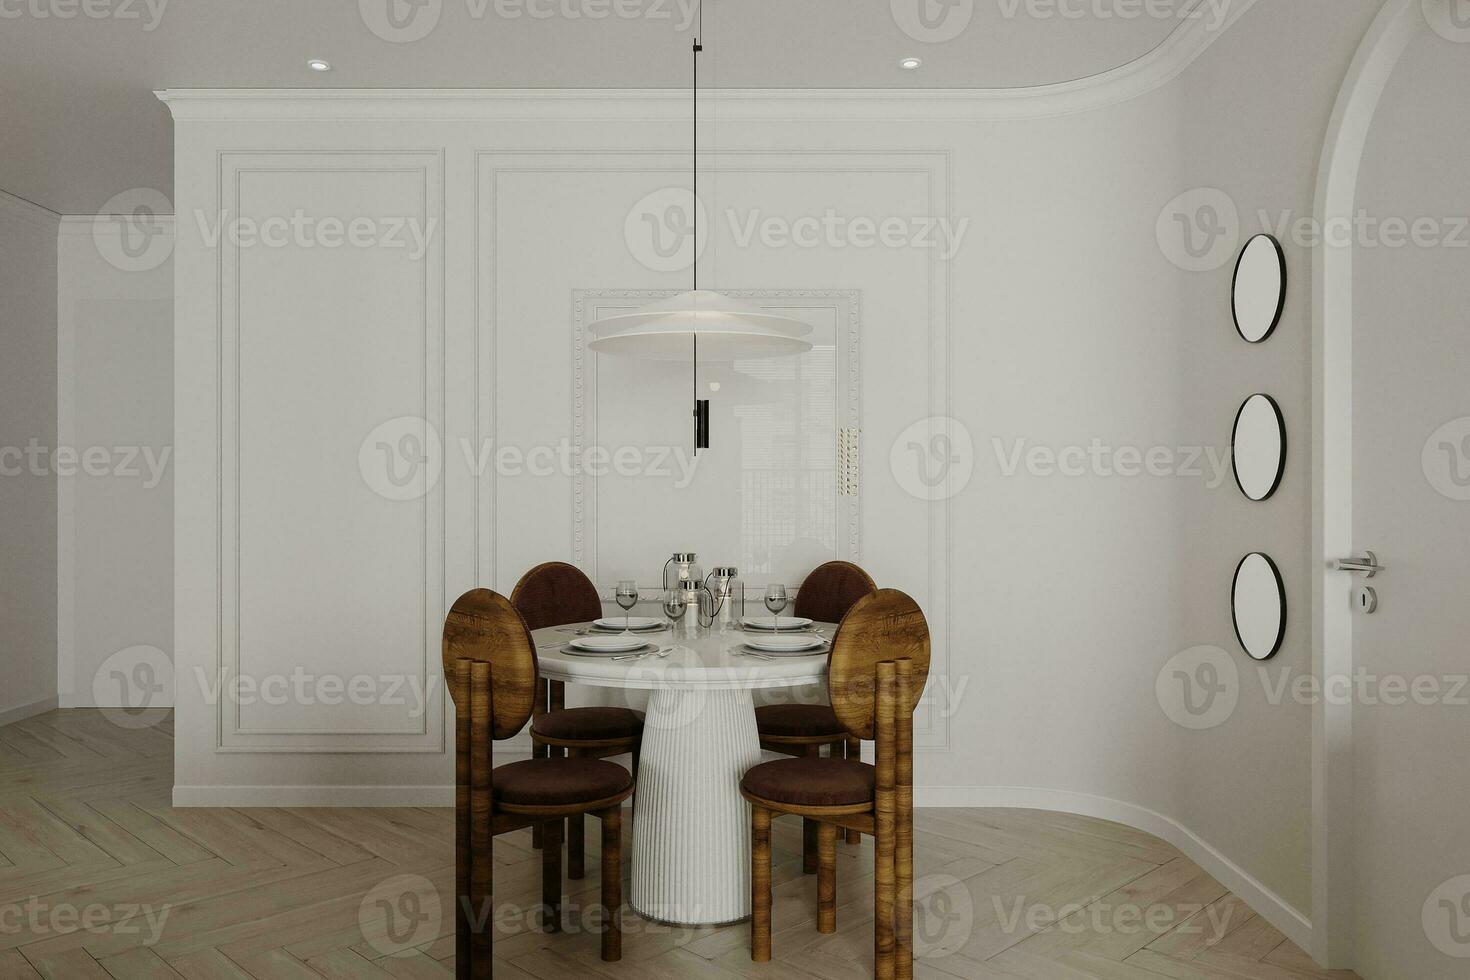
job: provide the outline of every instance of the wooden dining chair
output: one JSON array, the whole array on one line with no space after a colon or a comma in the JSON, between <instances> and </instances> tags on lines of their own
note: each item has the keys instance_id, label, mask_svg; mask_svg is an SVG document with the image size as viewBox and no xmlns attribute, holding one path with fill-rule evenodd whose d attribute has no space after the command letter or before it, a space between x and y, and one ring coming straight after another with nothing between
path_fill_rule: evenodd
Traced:
<instances>
[{"instance_id":1,"label":"wooden dining chair","mask_svg":"<svg viewBox=\"0 0 1470 980\"><path fill-rule=\"evenodd\" d=\"M755 709L761 748L782 754L801 757L819 756L825 746L830 757L860 760L860 742L850 736L829 705L787 703L760 706ZM838 623L858 600L877 591L873 579L858 565L844 561L832 561L823 564L809 574L797 592L794 614L820 622ZM804 822L803 869L805 874L815 874L818 868L817 841L818 826L814 820ZM846 842L856 846L861 836L855 831L847 831Z\"/></svg>"},{"instance_id":2,"label":"wooden dining chair","mask_svg":"<svg viewBox=\"0 0 1470 980\"><path fill-rule=\"evenodd\" d=\"M538 678L531 728L533 758L566 757L600 759L631 753L635 783L644 721L642 713L616 706L565 708L565 684ZM512 592L511 601L532 630L595 620L603 615L602 605L595 586L579 568L563 562L546 562L524 573ZM584 818L580 813L566 820L567 876L575 881L584 878L585 842ZM544 846L544 829L533 827L533 847Z\"/></svg>"},{"instance_id":3,"label":"wooden dining chair","mask_svg":"<svg viewBox=\"0 0 1470 980\"><path fill-rule=\"evenodd\" d=\"M771 959L771 822L774 815L793 814L819 822L818 931L826 934L836 931L836 837L839 829L852 830L875 838L875 976L880 980L911 980L913 973L913 807L912 768L913 714L926 684L930 662L929 628L922 612L909 595L887 588L859 600L841 621L828 658L828 686L834 711L851 736L875 741L875 766L853 759L803 757L777 760L752 767L742 779L741 793L752 806L752 901L751 954L754 961L765 962Z\"/></svg>"},{"instance_id":4,"label":"wooden dining chair","mask_svg":"<svg viewBox=\"0 0 1470 980\"><path fill-rule=\"evenodd\" d=\"M535 758L492 768L492 742L516 736L531 717L538 673L535 649L524 619L504 596L483 588L464 593L450 609L443 630L443 665L456 713L456 975L459 980L486 980L493 975L491 936L494 924L492 837L537 824L545 825L542 884L546 932L560 932L562 926L561 819L591 813L602 819L602 903L607 920L602 924L601 958L609 962L621 959L621 804L633 792L630 772L615 763L591 759Z\"/></svg>"}]
</instances>

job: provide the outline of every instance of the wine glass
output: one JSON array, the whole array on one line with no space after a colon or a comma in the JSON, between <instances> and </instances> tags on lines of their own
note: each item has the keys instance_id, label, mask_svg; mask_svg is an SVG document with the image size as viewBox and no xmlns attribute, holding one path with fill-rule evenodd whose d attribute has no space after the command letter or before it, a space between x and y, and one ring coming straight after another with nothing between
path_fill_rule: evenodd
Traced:
<instances>
[{"instance_id":1,"label":"wine glass","mask_svg":"<svg viewBox=\"0 0 1470 980\"><path fill-rule=\"evenodd\" d=\"M677 631L678 627L687 608L687 599L684 590L677 588L672 588L665 591L662 601L663 610L666 616L671 622L671 629Z\"/></svg>"},{"instance_id":2,"label":"wine glass","mask_svg":"<svg viewBox=\"0 0 1470 980\"><path fill-rule=\"evenodd\" d=\"M782 584L770 584L767 589L764 600L765 606L773 615L773 632L779 632L779 613L785 609L788 603L788 597L786 587Z\"/></svg>"},{"instance_id":3,"label":"wine glass","mask_svg":"<svg viewBox=\"0 0 1470 980\"><path fill-rule=\"evenodd\" d=\"M629 626L629 612L637 604L639 597L638 588L634 580L622 580L617 583L615 594L615 599L618 606L625 611L625 633L631 632Z\"/></svg>"}]
</instances>

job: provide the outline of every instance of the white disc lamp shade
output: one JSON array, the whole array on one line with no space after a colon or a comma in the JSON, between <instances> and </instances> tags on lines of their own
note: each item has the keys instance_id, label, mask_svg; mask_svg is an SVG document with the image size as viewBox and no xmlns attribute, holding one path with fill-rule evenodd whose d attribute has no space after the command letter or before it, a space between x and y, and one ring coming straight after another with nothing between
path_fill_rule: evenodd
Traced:
<instances>
[{"instance_id":1,"label":"white disc lamp shade","mask_svg":"<svg viewBox=\"0 0 1470 980\"><path fill-rule=\"evenodd\" d=\"M594 352L663 360L682 360L691 357L692 341L696 337L701 360L726 360L762 358L802 354L814 346L806 337L812 326L796 319L764 311L712 290L692 290L645 306L635 312L604 317L588 325L595 337L587 346Z\"/></svg>"}]
</instances>

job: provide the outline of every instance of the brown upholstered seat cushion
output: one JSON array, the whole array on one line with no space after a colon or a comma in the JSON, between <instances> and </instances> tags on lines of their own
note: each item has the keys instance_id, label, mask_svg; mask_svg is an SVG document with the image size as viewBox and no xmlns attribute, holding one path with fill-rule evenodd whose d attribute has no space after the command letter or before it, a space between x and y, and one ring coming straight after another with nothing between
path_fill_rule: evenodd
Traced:
<instances>
[{"instance_id":1,"label":"brown upholstered seat cushion","mask_svg":"<svg viewBox=\"0 0 1470 980\"><path fill-rule=\"evenodd\" d=\"M763 763L749 770L742 781L742 790L751 795L776 802L800 806L839 806L868 803L875 799L876 772L873 766L853 760L816 758L792 758Z\"/></svg>"},{"instance_id":2,"label":"brown upholstered seat cushion","mask_svg":"<svg viewBox=\"0 0 1470 980\"><path fill-rule=\"evenodd\" d=\"M525 806L557 806L597 801L617 796L632 786L632 776L624 767L608 761L581 758L559 759L532 759L495 767L491 775L493 796L497 802Z\"/></svg>"},{"instance_id":3,"label":"brown upholstered seat cushion","mask_svg":"<svg viewBox=\"0 0 1470 980\"><path fill-rule=\"evenodd\" d=\"M835 741L845 739L848 733L829 705L785 704L758 706L755 711L759 735L764 736L791 737L813 737L830 736Z\"/></svg>"},{"instance_id":4,"label":"brown upholstered seat cushion","mask_svg":"<svg viewBox=\"0 0 1470 980\"><path fill-rule=\"evenodd\" d=\"M552 711L534 718L531 727L533 736L562 741L589 740L608 740L640 737L645 720L641 713L622 707L581 707Z\"/></svg>"}]
</instances>

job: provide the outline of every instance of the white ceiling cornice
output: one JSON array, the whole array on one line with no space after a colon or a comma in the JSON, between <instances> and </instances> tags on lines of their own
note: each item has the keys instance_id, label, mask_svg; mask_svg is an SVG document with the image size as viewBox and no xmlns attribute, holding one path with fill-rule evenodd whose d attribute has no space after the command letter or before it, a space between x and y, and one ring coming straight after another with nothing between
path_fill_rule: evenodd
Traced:
<instances>
[{"instance_id":1,"label":"white ceiling cornice","mask_svg":"<svg viewBox=\"0 0 1470 980\"><path fill-rule=\"evenodd\" d=\"M1000 120L1046 117L1090 111L1134 99L1162 87L1183 72L1256 2L1238 0L1220 24L1202 16L1187 19L1160 45L1137 60L1102 73L1060 83L1004 89L717 89L700 94L719 120ZM688 91L676 89L167 89L155 93L170 109L176 121L241 120L582 120L627 121L688 118L690 102Z\"/></svg>"}]
</instances>

